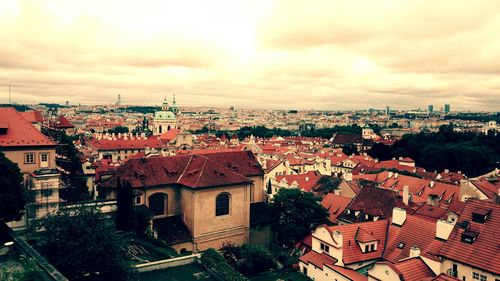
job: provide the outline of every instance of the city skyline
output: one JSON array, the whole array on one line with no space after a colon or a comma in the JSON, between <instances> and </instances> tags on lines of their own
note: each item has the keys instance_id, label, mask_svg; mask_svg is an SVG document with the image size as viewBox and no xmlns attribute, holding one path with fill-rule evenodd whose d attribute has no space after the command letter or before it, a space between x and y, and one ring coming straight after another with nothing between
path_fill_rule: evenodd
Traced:
<instances>
[{"instance_id":1,"label":"city skyline","mask_svg":"<svg viewBox=\"0 0 500 281\"><path fill-rule=\"evenodd\" d=\"M469 0L458 5L452 1L411 1L403 3L384 1L375 3L327 1L313 5L299 1L247 1L235 3L231 1L212 1L208 3L193 1L150 1L134 4L111 1L85 1L68 3L64 1L45 1L33 2L5 0L0 3L0 38L7 43L0 46L0 104L9 102L9 84L12 84L12 101L20 103L54 102L63 104L67 99L73 104L113 104L120 93L123 104L159 105L165 95L176 94L181 106L202 106L248 108L343 110L377 108L412 109L433 104L436 111L445 104L452 104L452 111L496 111L499 105L497 100L500 90L500 43L498 33L500 29L500 2L484 1L479 5Z\"/></svg>"}]
</instances>

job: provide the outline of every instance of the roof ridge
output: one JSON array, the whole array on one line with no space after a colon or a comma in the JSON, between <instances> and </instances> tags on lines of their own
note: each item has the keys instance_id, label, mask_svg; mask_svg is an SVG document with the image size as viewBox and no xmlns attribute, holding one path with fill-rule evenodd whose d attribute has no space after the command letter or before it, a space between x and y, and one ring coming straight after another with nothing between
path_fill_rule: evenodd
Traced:
<instances>
[{"instance_id":1,"label":"roof ridge","mask_svg":"<svg viewBox=\"0 0 500 281\"><path fill-rule=\"evenodd\" d=\"M207 157L203 157L204 159L204 163L202 168L201 169L196 181L194 185L194 187L196 187L202 175L207 163L208 158Z\"/></svg>"},{"instance_id":2,"label":"roof ridge","mask_svg":"<svg viewBox=\"0 0 500 281\"><path fill-rule=\"evenodd\" d=\"M183 177L187 169L187 168L191 162L193 158L194 154L192 154L188 162L184 167L184 169L180 177L177 179L176 183L180 183L180 181Z\"/></svg>"}]
</instances>

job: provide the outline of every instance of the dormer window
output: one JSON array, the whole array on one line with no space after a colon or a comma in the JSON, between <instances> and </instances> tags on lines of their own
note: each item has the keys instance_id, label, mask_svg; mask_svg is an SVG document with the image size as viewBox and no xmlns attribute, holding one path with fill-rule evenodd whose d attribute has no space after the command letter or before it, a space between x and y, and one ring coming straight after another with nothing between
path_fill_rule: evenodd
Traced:
<instances>
[{"instance_id":1,"label":"dormer window","mask_svg":"<svg viewBox=\"0 0 500 281\"><path fill-rule=\"evenodd\" d=\"M324 252L329 253L329 246L323 243L320 243L320 249Z\"/></svg>"},{"instance_id":2,"label":"dormer window","mask_svg":"<svg viewBox=\"0 0 500 281\"><path fill-rule=\"evenodd\" d=\"M462 242L470 244L473 244L475 240L476 240L479 233L472 231L465 231L462 233L461 240Z\"/></svg>"},{"instance_id":3,"label":"dormer window","mask_svg":"<svg viewBox=\"0 0 500 281\"><path fill-rule=\"evenodd\" d=\"M480 223L484 223L487 219L491 211L491 209L487 209L477 208L472 213L472 221Z\"/></svg>"},{"instance_id":4,"label":"dormer window","mask_svg":"<svg viewBox=\"0 0 500 281\"><path fill-rule=\"evenodd\" d=\"M405 243L404 242L400 242L399 244L398 242L397 248L399 249L403 249L405 245Z\"/></svg>"}]
</instances>

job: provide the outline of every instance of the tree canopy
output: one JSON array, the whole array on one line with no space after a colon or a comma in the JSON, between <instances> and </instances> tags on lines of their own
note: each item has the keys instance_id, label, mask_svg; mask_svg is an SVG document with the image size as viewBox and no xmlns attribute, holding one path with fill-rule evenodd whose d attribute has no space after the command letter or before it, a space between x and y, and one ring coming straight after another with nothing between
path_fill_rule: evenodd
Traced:
<instances>
[{"instance_id":1,"label":"tree canopy","mask_svg":"<svg viewBox=\"0 0 500 281\"><path fill-rule=\"evenodd\" d=\"M437 133L423 133L406 135L392 146L392 154L397 157L401 156L413 158L417 165L431 171L435 170L439 172L448 169L451 171L460 171L469 177L477 176L497 168L500 160L500 134L495 135L491 134L486 135L477 133L467 132L454 132L452 125L442 125Z\"/></svg>"},{"instance_id":2,"label":"tree canopy","mask_svg":"<svg viewBox=\"0 0 500 281\"><path fill-rule=\"evenodd\" d=\"M300 241L319 225L328 223L328 211L318 202L322 199L310 193L294 188L282 188L274 197L274 201L271 206L275 217L275 223L274 228L276 235L277 242L285 247L290 248L294 246L296 242Z\"/></svg>"},{"instance_id":3,"label":"tree canopy","mask_svg":"<svg viewBox=\"0 0 500 281\"><path fill-rule=\"evenodd\" d=\"M27 199L27 194L25 189L22 185L23 178L18 165L10 161L0 150L0 221L7 222L15 220L20 220L23 214Z\"/></svg>"},{"instance_id":4,"label":"tree canopy","mask_svg":"<svg viewBox=\"0 0 500 281\"><path fill-rule=\"evenodd\" d=\"M130 280L134 278L134 272L127 257L125 242L122 237L116 234L114 224L97 209L93 207L81 206L74 209L61 209L54 215L45 218L42 224L46 231L46 239L42 246L42 252L55 267L70 280L89 280L93 281L116 280Z\"/></svg>"}]
</instances>

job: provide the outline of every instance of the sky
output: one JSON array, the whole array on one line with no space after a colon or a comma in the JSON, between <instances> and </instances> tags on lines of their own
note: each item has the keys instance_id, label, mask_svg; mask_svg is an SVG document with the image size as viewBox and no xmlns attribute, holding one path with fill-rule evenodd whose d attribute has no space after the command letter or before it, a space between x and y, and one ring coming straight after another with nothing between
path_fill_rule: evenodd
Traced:
<instances>
[{"instance_id":1,"label":"sky","mask_svg":"<svg viewBox=\"0 0 500 281\"><path fill-rule=\"evenodd\" d=\"M499 111L500 105L500 1L496 0L439 0L350 1L262 0L199 0L151 0L131 1L91 0L0 0L0 103L8 102L10 83L13 102L24 103L51 102L77 104L107 104L116 102L119 93L123 104L159 105L166 94L169 100L174 93L180 106L208 106L246 108L305 109L338 110L375 108L424 109L431 103L436 110L448 103L456 111Z\"/></svg>"}]
</instances>

